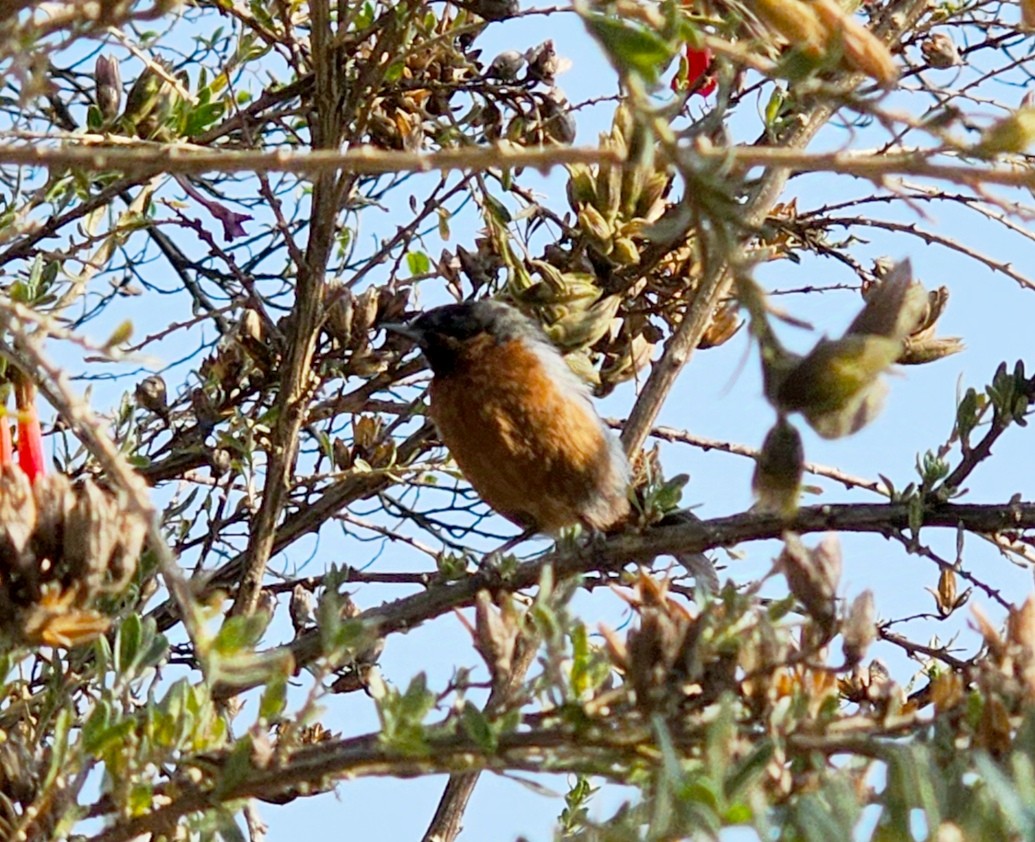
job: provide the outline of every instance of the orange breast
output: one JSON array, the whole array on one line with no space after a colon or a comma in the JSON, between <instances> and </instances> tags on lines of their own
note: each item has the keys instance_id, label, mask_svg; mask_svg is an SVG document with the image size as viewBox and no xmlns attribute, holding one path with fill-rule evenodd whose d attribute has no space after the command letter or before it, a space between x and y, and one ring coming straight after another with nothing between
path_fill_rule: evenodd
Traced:
<instances>
[{"instance_id":1,"label":"orange breast","mask_svg":"<svg viewBox=\"0 0 1035 842\"><path fill-rule=\"evenodd\" d=\"M627 515L624 464L616 464L612 446L592 408L580 394L568 394L556 385L535 351L520 340L498 343L487 336L471 342L455 371L446 377L436 376L431 388L431 418L461 471L480 496L498 512L519 525L549 532L581 521L594 528L604 530Z\"/></svg>"}]
</instances>

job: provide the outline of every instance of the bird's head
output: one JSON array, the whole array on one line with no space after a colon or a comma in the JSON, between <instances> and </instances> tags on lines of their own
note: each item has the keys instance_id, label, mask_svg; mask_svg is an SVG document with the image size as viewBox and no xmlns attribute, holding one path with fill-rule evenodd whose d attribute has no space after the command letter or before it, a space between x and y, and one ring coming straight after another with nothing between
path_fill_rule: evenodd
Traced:
<instances>
[{"instance_id":1,"label":"bird's head","mask_svg":"<svg viewBox=\"0 0 1035 842\"><path fill-rule=\"evenodd\" d=\"M417 344L436 375L448 375L458 364L476 354L488 345L523 339L539 342L545 340L538 325L511 305L499 301L482 300L441 306L428 311L406 324L384 324L385 329L408 338Z\"/></svg>"}]
</instances>

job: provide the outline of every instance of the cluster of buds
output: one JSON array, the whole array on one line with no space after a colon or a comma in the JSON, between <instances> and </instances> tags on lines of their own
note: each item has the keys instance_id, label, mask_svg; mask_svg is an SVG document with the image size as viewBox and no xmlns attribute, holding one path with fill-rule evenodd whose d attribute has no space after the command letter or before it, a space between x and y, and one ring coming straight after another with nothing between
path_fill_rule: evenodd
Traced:
<instances>
[{"instance_id":1,"label":"cluster of buds","mask_svg":"<svg viewBox=\"0 0 1035 842\"><path fill-rule=\"evenodd\" d=\"M877 635L876 612L872 592L867 590L858 595L842 613L838 611L837 591L842 571L842 551L836 534L830 533L814 548L807 548L797 534L785 532L783 549L776 564L786 578L790 592L800 603L811 620L803 642L810 650L820 651L838 632L843 636L842 648L847 668L854 667L862 661Z\"/></svg>"},{"instance_id":2,"label":"cluster of buds","mask_svg":"<svg viewBox=\"0 0 1035 842\"><path fill-rule=\"evenodd\" d=\"M126 511L115 496L88 479L73 484L63 474L44 474L42 441L32 386L20 380L17 385L18 407L18 465L12 461L10 431L6 422L0 425L0 630L10 639L27 644L69 647L87 642L106 630L110 620L94 607L99 597L121 591L135 572L147 528L140 516Z\"/></svg>"},{"instance_id":3,"label":"cluster of buds","mask_svg":"<svg viewBox=\"0 0 1035 842\"><path fill-rule=\"evenodd\" d=\"M224 400L228 400L246 392L255 381L263 382L276 368L280 359L278 347L261 314L255 309L248 307L242 311L239 319L220 341L214 352L200 364L199 372L206 386Z\"/></svg>"},{"instance_id":4,"label":"cluster of buds","mask_svg":"<svg viewBox=\"0 0 1035 842\"><path fill-rule=\"evenodd\" d=\"M568 201L576 215L580 238L597 259L605 259L616 268L639 264L644 231L658 220L667 208L665 200L671 181L667 169L654 167L652 148L643 148L650 142L628 107L622 105L616 110L611 130L600 137L600 150L613 152L625 164L569 165Z\"/></svg>"},{"instance_id":5,"label":"cluster of buds","mask_svg":"<svg viewBox=\"0 0 1035 842\"><path fill-rule=\"evenodd\" d=\"M649 245L650 229L672 205L666 199L672 179L667 167L655 165L652 139L626 106L617 108L611 130L600 137L601 149L613 151L622 164L569 165L568 200L577 221L569 231L568 244L551 244L539 260L519 261L508 256L506 247L497 245L509 270L509 292L516 302L540 321L550 338L566 352L569 365L602 396L648 363L663 333L650 319L654 309L643 295L658 295L677 311L685 302L688 280L693 278L692 243L678 244L671 255L644 263L643 256ZM714 347L729 338L739 325L733 311L723 306L719 311L701 347ZM638 275L625 289L619 277ZM636 304L620 314L624 301ZM672 272L688 270L676 280ZM673 289L672 301L664 290Z\"/></svg>"},{"instance_id":6,"label":"cluster of buds","mask_svg":"<svg viewBox=\"0 0 1035 842\"><path fill-rule=\"evenodd\" d=\"M637 707L643 712L670 711L674 708L707 706L728 691L735 691L738 685L737 672L745 649L719 642L721 635L717 630L726 624L737 610L733 605L725 606L716 599L698 617L668 593L669 581L660 581L641 571L637 579L635 593L629 596L619 593L638 616L638 625L629 631L624 642L612 629L600 626L610 660L625 677Z\"/></svg>"},{"instance_id":7,"label":"cluster of buds","mask_svg":"<svg viewBox=\"0 0 1035 842\"><path fill-rule=\"evenodd\" d=\"M639 617L638 626L630 630L624 642L613 631L605 626L600 627L611 661L625 676L635 695L636 704L643 710L653 710L670 705L683 697L683 692L693 677L690 668L697 623L690 612L666 593L667 585L643 573L639 576L634 597L624 597Z\"/></svg>"},{"instance_id":8,"label":"cluster of buds","mask_svg":"<svg viewBox=\"0 0 1035 842\"><path fill-rule=\"evenodd\" d=\"M91 113L89 121L92 128L114 131L147 139L169 141L179 134L176 115L181 99L177 86L173 84L171 72L164 64L147 66L135 80L126 97L125 107L120 116L119 110L123 95L122 81L118 61L110 56L102 55L96 60L94 75L96 111Z\"/></svg>"},{"instance_id":9,"label":"cluster of buds","mask_svg":"<svg viewBox=\"0 0 1035 842\"><path fill-rule=\"evenodd\" d=\"M996 629L982 611L976 605L973 610L977 628L983 637L988 656L982 660L978 681L989 695L996 695L1009 700L1008 707L1012 709L1018 708L1022 702L1028 704L1035 700L1035 595L1031 595L1019 606L1012 606L1008 613L1005 634Z\"/></svg>"},{"instance_id":10,"label":"cluster of buds","mask_svg":"<svg viewBox=\"0 0 1035 842\"><path fill-rule=\"evenodd\" d=\"M371 347L371 335L381 323L401 320L409 309L411 289L404 287L370 287L358 295L338 281L331 281L325 293L326 311L323 331L334 357L343 360L347 374L369 377L384 369L385 362L383 355Z\"/></svg>"},{"instance_id":11,"label":"cluster of buds","mask_svg":"<svg viewBox=\"0 0 1035 842\"><path fill-rule=\"evenodd\" d=\"M432 20L408 48L397 78L386 84L371 101L367 122L367 142L377 148L413 151L423 149L429 140L443 146L455 144L457 124L481 129L481 142L495 142L503 138L522 145L573 142L576 127L563 92L555 85L555 78L569 62L558 56L550 39L524 52L507 50L484 63L480 50L471 49L471 12L494 19L499 15L509 16L512 0L508 0L494 10L468 5L456 15L446 12ZM382 48L373 38L354 49L355 61L362 62ZM469 105L458 106L453 99L460 92L470 95Z\"/></svg>"}]
</instances>

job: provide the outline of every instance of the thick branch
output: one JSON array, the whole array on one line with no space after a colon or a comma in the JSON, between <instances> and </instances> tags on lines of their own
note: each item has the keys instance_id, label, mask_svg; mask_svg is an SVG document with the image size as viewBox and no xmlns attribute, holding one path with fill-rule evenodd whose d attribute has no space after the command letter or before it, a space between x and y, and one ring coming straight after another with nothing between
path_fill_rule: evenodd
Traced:
<instances>
[{"instance_id":1,"label":"thick branch","mask_svg":"<svg viewBox=\"0 0 1035 842\"><path fill-rule=\"evenodd\" d=\"M561 578L603 570L614 570L633 562L644 562L658 556L701 552L744 542L779 538L786 530L802 534L831 531L890 534L910 528L910 506L906 502L862 505L850 504L817 506L800 509L794 518L786 521L777 516L751 512L685 525L655 528L641 534L627 533L614 536L603 545L576 552L554 552L519 565L506 576L487 568L459 580L433 586L427 590L365 611L359 618L369 624L371 632L380 636L412 628L456 609L470 605L480 590L513 592L536 585L549 564ZM922 514L921 525L988 533L1035 528L1035 503L999 504L945 504L926 508ZM300 636L289 646L297 664L304 665L322 656L320 633L313 631ZM229 694L241 692L248 687L239 686L222 690Z\"/></svg>"},{"instance_id":2,"label":"thick branch","mask_svg":"<svg viewBox=\"0 0 1035 842\"><path fill-rule=\"evenodd\" d=\"M614 150L558 146L524 147L508 143L478 148L448 149L432 153L389 151L363 146L345 151L319 149L307 152L234 150L213 150L186 144L172 146L133 142L125 146L76 145L66 144L56 147L47 147L36 144L0 144L0 166L42 166L52 169L74 167L97 171L193 174L212 172L288 172L310 176L325 172L346 172L363 175L403 172L424 172L529 167L545 170L570 163L618 163L620 159ZM109 145L112 138L103 138ZM108 195L119 191L107 190Z\"/></svg>"}]
</instances>

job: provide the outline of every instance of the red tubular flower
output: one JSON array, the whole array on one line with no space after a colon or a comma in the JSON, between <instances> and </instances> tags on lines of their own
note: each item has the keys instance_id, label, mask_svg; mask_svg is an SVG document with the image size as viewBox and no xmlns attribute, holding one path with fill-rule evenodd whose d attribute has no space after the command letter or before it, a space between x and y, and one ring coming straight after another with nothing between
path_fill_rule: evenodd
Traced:
<instances>
[{"instance_id":1,"label":"red tubular flower","mask_svg":"<svg viewBox=\"0 0 1035 842\"><path fill-rule=\"evenodd\" d=\"M35 401L35 387L30 383L19 380L16 391L18 413L17 432L18 465L32 483L45 474L45 466L43 444L41 427Z\"/></svg>"}]
</instances>

